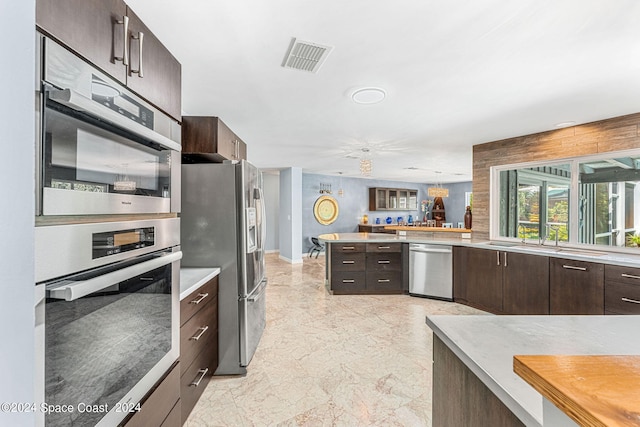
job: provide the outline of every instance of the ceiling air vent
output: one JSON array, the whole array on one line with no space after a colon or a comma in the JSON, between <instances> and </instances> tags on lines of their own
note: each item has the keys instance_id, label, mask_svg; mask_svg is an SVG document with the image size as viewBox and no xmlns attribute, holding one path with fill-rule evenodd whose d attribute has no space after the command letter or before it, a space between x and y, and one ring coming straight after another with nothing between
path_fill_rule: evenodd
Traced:
<instances>
[{"instance_id":1,"label":"ceiling air vent","mask_svg":"<svg viewBox=\"0 0 640 427\"><path fill-rule=\"evenodd\" d=\"M282 64L283 67L317 73L331 51L332 47L310 42L299 40L292 38L292 39Z\"/></svg>"}]
</instances>

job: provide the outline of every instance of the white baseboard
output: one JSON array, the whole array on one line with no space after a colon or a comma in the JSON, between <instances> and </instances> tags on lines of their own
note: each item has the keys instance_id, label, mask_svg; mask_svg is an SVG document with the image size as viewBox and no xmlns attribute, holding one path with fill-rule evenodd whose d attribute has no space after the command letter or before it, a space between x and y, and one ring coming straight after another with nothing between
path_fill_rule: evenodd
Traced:
<instances>
[{"instance_id":1,"label":"white baseboard","mask_svg":"<svg viewBox=\"0 0 640 427\"><path fill-rule=\"evenodd\" d=\"M303 262L302 258L297 259L295 260L287 258L281 255L279 255L279 259L280 259L291 264L299 264L303 263Z\"/></svg>"}]
</instances>

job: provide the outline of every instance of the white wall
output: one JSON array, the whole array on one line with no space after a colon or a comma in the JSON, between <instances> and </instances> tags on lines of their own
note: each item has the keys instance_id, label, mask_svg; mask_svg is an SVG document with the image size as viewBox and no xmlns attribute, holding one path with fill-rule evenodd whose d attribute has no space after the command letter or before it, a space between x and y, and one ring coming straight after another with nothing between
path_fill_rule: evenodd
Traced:
<instances>
[{"instance_id":1,"label":"white wall","mask_svg":"<svg viewBox=\"0 0 640 427\"><path fill-rule=\"evenodd\" d=\"M295 167L285 169L280 172L280 178L279 195L280 199L279 232L280 258L292 263L302 263L301 237L302 225L302 172L301 168Z\"/></svg>"},{"instance_id":2,"label":"white wall","mask_svg":"<svg viewBox=\"0 0 640 427\"><path fill-rule=\"evenodd\" d=\"M280 178L279 173L275 172L271 173L264 172L263 175L265 201L266 215L266 235L265 250L269 252L274 252L279 250L279 214L280 210L279 185Z\"/></svg>"},{"instance_id":3,"label":"white wall","mask_svg":"<svg viewBox=\"0 0 640 427\"><path fill-rule=\"evenodd\" d=\"M35 0L0 1L0 14L3 18L3 23L0 27L0 51L4 57L0 69L0 79L4 84L3 95L0 100L0 142L2 149L0 173L1 180L0 195L2 202L0 213L0 233L3 242L0 254L0 296L0 335L2 339L0 350L0 402L34 402L34 369L35 365L34 328L35 321L34 308L35 291L34 282L34 167L35 150L34 146L35 54ZM36 416L32 413L7 413L0 410L0 426L34 426Z\"/></svg>"}]
</instances>

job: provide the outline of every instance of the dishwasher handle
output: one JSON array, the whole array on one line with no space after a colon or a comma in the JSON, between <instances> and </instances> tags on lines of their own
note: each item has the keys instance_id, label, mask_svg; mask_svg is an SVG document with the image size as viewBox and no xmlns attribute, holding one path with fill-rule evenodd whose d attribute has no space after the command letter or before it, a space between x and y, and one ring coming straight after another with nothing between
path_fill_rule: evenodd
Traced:
<instances>
[{"instance_id":1,"label":"dishwasher handle","mask_svg":"<svg viewBox=\"0 0 640 427\"><path fill-rule=\"evenodd\" d=\"M410 248L410 252L430 253L444 253L448 254L452 253L452 249L428 249L414 248Z\"/></svg>"}]
</instances>

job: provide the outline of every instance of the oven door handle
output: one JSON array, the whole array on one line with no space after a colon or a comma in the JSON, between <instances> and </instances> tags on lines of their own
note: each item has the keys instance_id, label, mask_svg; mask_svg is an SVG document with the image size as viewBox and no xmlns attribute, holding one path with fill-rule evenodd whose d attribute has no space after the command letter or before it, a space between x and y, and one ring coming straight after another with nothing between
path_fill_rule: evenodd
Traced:
<instances>
[{"instance_id":1,"label":"oven door handle","mask_svg":"<svg viewBox=\"0 0 640 427\"><path fill-rule=\"evenodd\" d=\"M182 258L182 252L178 251L165 255L115 271L84 281L60 285L52 284L47 286L47 297L55 299L63 299L67 301L72 301L99 291L118 283L179 260Z\"/></svg>"},{"instance_id":2,"label":"oven door handle","mask_svg":"<svg viewBox=\"0 0 640 427\"><path fill-rule=\"evenodd\" d=\"M138 123L133 121L118 113L94 101L71 89L66 89L62 90L49 90L49 99L67 106L75 110L87 113L97 118L108 121L113 124L139 136L147 139L169 149L180 152L182 148L180 144Z\"/></svg>"}]
</instances>

